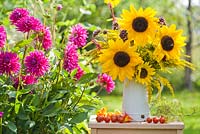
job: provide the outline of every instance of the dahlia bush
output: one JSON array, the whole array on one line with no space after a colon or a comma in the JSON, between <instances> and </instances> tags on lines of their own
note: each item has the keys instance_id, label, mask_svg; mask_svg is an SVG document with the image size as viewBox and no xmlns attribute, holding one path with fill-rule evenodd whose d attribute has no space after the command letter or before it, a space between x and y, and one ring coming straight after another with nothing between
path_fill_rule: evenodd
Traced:
<instances>
[{"instance_id":1,"label":"dahlia bush","mask_svg":"<svg viewBox=\"0 0 200 134\"><path fill-rule=\"evenodd\" d=\"M56 29L60 29L59 25L55 22L50 26L44 22L42 18L38 18L30 11L25 8L14 8L9 14L9 21L11 30L7 30L3 23L0 27L0 112L0 125L1 129L0 133L9 134L16 133L23 134L27 133L32 134L40 134L71 133L89 133L87 127L84 123L88 117L90 111L95 109L101 102L101 101L96 94L90 94L95 88L95 92L100 86L100 92L102 88L110 94L115 88L115 83L109 75L105 74L99 74L92 70L92 66L87 64L82 56L83 50L89 39L89 33L91 33L83 24L79 23L66 27L62 27L67 34L58 36L55 34L62 34ZM17 41L11 43L10 38L12 38L13 33L9 33L9 31L14 31L16 35L20 35ZM54 12L59 12L63 9L61 4L54 8ZM56 19L56 14L51 17ZM56 37L63 37L59 39Z\"/></svg>"}]
</instances>

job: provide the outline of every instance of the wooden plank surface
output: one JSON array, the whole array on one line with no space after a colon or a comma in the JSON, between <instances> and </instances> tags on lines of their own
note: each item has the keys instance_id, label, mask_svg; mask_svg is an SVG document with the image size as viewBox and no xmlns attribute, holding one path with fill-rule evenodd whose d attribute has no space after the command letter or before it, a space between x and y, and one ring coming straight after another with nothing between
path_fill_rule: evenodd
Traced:
<instances>
[{"instance_id":1,"label":"wooden plank surface","mask_svg":"<svg viewBox=\"0 0 200 134\"><path fill-rule=\"evenodd\" d=\"M120 129L98 129L97 132L97 134L177 134L176 130L149 130L145 129L145 130L125 129L126 130Z\"/></svg>"},{"instance_id":2,"label":"wooden plank surface","mask_svg":"<svg viewBox=\"0 0 200 134\"><path fill-rule=\"evenodd\" d=\"M89 128L119 128L126 129L130 128L139 129L171 129L182 130L184 128L184 124L181 122L173 122L169 123L161 124L158 123L158 124L142 122L138 122L124 123L110 123L112 122L108 123L102 122L100 123L96 122L96 116L94 115L90 117Z\"/></svg>"}]
</instances>

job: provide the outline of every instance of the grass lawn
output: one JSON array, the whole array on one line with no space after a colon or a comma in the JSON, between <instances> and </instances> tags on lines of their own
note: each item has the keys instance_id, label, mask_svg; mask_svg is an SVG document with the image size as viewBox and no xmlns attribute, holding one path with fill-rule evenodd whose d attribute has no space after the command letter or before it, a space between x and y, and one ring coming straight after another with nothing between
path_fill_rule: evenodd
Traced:
<instances>
[{"instance_id":1,"label":"grass lawn","mask_svg":"<svg viewBox=\"0 0 200 134\"><path fill-rule=\"evenodd\" d=\"M182 103L183 107L184 114L191 114L192 110L192 107L198 107L198 108L195 114L188 116L184 116L184 123L185 125L184 134L200 134L200 92L194 91L195 92L183 91L181 92L175 93L176 98ZM109 111L120 110L121 112L122 102L122 96L111 96L112 94L111 95L103 96L101 97L104 103L104 106L108 108Z\"/></svg>"}]
</instances>

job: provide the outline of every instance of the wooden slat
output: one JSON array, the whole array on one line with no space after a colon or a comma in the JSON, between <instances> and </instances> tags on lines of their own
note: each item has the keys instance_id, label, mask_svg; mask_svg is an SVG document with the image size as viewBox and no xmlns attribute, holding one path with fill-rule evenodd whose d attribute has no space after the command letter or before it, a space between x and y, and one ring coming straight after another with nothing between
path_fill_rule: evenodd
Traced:
<instances>
[{"instance_id":1,"label":"wooden slat","mask_svg":"<svg viewBox=\"0 0 200 134\"><path fill-rule=\"evenodd\" d=\"M180 129L180 130L184 128L184 124L181 122L176 122L161 124L158 123L158 124L142 122L138 122L124 123L110 123L112 122L108 123L102 122L100 123L96 122L96 116L91 116L89 124L90 129L91 128L127 128L144 129Z\"/></svg>"},{"instance_id":2,"label":"wooden slat","mask_svg":"<svg viewBox=\"0 0 200 134\"><path fill-rule=\"evenodd\" d=\"M98 123L96 121L96 116L91 116L89 124L89 128L91 128L91 134L183 134L183 132L184 124L181 122L176 122L161 124L155 124L151 123L151 124L144 122L140 122L122 123L104 123L106 122Z\"/></svg>"},{"instance_id":3,"label":"wooden slat","mask_svg":"<svg viewBox=\"0 0 200 134\"><path fill-rule=\"evenodd\" d=\"M120 129L98 129L98 133L96 134L177 134L176 131L177 130L138 130L128 129L124 130Z\"/></svg>"}]
</instances>

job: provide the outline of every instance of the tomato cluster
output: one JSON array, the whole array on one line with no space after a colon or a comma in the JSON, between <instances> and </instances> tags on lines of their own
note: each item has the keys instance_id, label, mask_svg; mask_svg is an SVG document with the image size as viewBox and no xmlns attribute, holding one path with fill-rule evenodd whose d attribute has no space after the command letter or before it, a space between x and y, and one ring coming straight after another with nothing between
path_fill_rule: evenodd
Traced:
<instances>
[{"instance_id":1,"label":"tomato cluster","mask_svg":"<svg viewBox=\"0 0 200 134\"><path fill-rule=\"evenodd\" d=\"M148 117L146 120L147 123L152 123L152 121L155 125L156 124L159 122L162 124L166 122L166 118L163 116L159 117L152 117L154 118Z\"/></svg>"},{"instance_id":2,"label":"tomato cluster","mask_svg":"<svg viewBox=\"0 0 200 134\"><path fill-rule=\"evenodd\" d=\"M125 113L125 114L118 111L118 112L113 113L109 112L107 114L107 109L103 108L102 109L98 111L96 118L97 123L98 122L102 122L105 121L107 123L112 122L114 123L119 122L117 123L131 122L132 120L132 119L129 115Z\"/></svg>"},{"instance_id":3,"label":"tomato cluster","mask_svg":"<svg viewBox=\"0 0 200 134\"><path fill-rule=\"evenodd\" d=\"M127 114L113 114L109 115L111 114L108 114L104 115L98 115L96 116L96 120L97 122L101 122L105 121L107 123L111 122L116 123L117 122L122 123L127 122L131 122L132 118L131 120L131 116L130 118Z\"/></svg>"}]
</instances>

